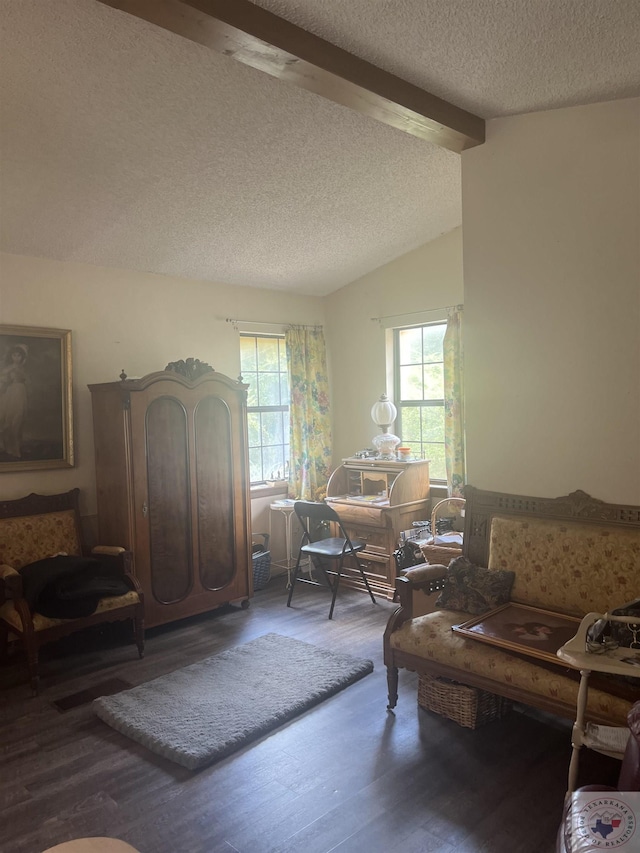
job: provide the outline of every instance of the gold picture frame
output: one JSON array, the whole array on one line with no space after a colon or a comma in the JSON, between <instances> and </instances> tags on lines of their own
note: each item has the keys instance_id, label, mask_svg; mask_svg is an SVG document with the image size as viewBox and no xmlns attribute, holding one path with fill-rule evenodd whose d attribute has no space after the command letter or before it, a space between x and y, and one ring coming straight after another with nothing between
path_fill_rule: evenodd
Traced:
<instances>
[{"instance_id":1,"label":"gold picture frame","mask_svg":"<svg viewBox=\"0 0 640 853\"><path fill-rule=\"evenodd\" d=\"M37 327L0 325L0 472L11 472L73 467L74 460L72 393L72 366L71 331Z\"/></svg>"},{"instance_id":2,"label":"gold picture frame","mask_svg":"<svg viewBox=\"0 0 640 853\"><path fill-rule=\"evenodd\" d=\"M580 618L557 613L528 605L509 603L452 628L455 633L515 652L559 664L556 651L575 635L581 622Z\"/></svg>"}]
</instances>

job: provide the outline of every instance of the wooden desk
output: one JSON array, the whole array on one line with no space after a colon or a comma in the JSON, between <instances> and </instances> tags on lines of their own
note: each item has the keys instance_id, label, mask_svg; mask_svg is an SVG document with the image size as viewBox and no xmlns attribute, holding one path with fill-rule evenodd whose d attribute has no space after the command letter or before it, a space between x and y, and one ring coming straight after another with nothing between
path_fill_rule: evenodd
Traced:
<instances>
[{"instance_id":1,"label":"wooden desk","mask_svg":"<svg viewBox=\"0 0 640 853\"><path fill-rule=\"evenodd\" d=\"M382 594L391 600L395 589L396 568L393 552L398 546L400 531L411 528L413 521L429 520L430 514L429 464L427 460L407 461L346 458L332 475L327 485L327 500L340 517L350 536L366 541L367 545L360 558L374 593ZM359 574L348 568L343 584L366 591ZM364 500L378 495L379 500ZM379 496L379 492L386 492L386 498Z\"/></svg>"}]
</instances>

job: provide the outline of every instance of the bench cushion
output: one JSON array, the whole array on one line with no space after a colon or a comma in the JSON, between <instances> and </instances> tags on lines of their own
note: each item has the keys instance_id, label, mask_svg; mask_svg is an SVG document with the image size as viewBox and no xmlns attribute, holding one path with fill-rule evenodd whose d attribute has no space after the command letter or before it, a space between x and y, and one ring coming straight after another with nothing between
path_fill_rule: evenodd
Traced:
<instances>
[{"instance_id":1,"label":"bench cushion","mask_svg":"<svg viewBox=\"0 0 640 853\"><path fill-rule=\"evenodd\" d=\"M128 606L138 604L140 599L136 591L132 590L124 595L101 598L94 613L98 614ZM13 601L8 600L0 608L0 618L19 631L22 632L22 623L19 615L14 606ZM35 612L32 616L33 627L36 632L60 625L77 621L43 616L44 615Z\"/></svg>"},{"instance_id":2,"label":"bench cushion","mask_svg":"<svg viewBox=\"0 0 640 853\"><path fill-rule=\"evenodd\" d=\"M502 682L551 700L564 702L571 706L576 706L579 683L565 675L562 665L552 671L537 664L534 659L529 660L480 641L465 638L453 632L450 626L468 621L469 613L448 611L438 611L407 621L390 635L390 643L392 648L423 658L426 663L430 661L458 669L460 673L460 681L464 684L464 673L469 672L487 678L498 684ZM632 703L592 687L589 691L587 710L610 719L612 725L626 725L626 716Z\"/></svg>"}]
</instances>

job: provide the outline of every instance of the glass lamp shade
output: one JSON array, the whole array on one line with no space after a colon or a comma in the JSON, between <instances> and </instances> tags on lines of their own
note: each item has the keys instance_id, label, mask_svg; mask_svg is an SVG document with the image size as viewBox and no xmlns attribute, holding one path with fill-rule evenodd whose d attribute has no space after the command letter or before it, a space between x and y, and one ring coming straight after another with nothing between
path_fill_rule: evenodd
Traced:
<instances>
[{"instance_id":1,"label":"glass lamp shade","mask_svg":"<svg viewBox=\"0 0 640 853\"><path fill-rule=\"evenodd\" d=\"M384 392L373 406L371 410L371 416L374 423L384 429L390 427L397 415L397 409Z\"/></svg>"},{"instance_id":2,"label":"glass lamp shade","mask_svg":"<svg viewBox=\"0 0 640 853\"><path fill-rule=\"evenodd\" d=\"M377 458L386 459L396 459L395 449L402 439L389 432L389 428L394 421L397 415L397 410L395 406L389 399L386 394L383 393L371 409L371 415L372 419L382 430L382 434L374 437L371 441L378 451Z\"/></svg>"}]
</instances>

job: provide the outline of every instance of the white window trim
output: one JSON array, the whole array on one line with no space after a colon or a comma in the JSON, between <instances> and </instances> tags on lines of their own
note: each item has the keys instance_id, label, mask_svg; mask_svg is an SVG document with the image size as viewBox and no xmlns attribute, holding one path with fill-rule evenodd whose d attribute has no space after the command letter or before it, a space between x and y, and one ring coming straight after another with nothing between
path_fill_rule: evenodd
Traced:
<instances>
[{"instance_id":1,"label":"white window trim","mask_svg":"<svg viewBox=\"0 0 640 853\"><path fill-rule=\"evenodd\" d=\"M395 333L402 330L430 325L439 325L446 324L448 319L447 309L440 310L426 310L422 312L414 312L404 315L397 315L393 317L393 324L386 324L385 338L387 373L387 384L389 397L396 402L398 411L398 419L401 423L401 408L399 404L400 388L396 386L396 377L399 373L399 365L396 365L396 358ZM430 484L435 487L446 487L447 483L446 478L437 478L430 476ZM400 322L406 318L409 322Z\"/></svg>"}]
</instances>

